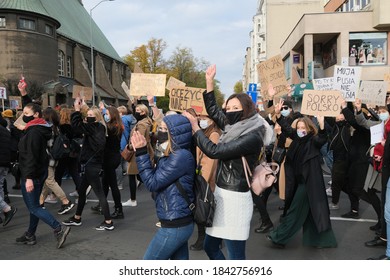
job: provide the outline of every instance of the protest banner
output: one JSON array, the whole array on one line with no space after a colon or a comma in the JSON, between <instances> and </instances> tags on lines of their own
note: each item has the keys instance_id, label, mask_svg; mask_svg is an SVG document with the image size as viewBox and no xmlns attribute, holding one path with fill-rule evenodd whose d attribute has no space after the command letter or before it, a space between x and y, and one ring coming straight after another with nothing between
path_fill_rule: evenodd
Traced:
<instances>
[{"instance_id":1,"label":"protest banner","mask_svg":"<svg viewBox=\"0 0 390 280\"><path fill-rule=\"evenodd\" d=\"M171 76L168 81L166 85L166 89L171 90L173 88L181 88L186 87L186 83L183 82Z\"/></svg>"},{"instance_id":2,"label":"protest banner","mask_svg":"<svg viewBox=\"0 0 390 280\"><path fill-rule=\"evenodd\" d=\"M362 103L367 104L369 104L381 106L385 106L386 104L387 82L385 81L361 81L360 87L357 93L356 98L360 99Z\"/></svg>"},{"instance_id":3,"label":"protest banner","mask_svg":"<svg viewBox=\"0 0 390 280\"><path fill-rule=\"evenodd\" d=\"M92 88L90 87L85 87L77 85L74 85L73 88L72 98L74 99L78 97L81 99L86 100L92 100Z\"/></svg>"},{"instance_id":4,"label":"protest banner","mask_svg":"<svg viewBox=\"0 0 390 280\"><path fill-rule=\"evenodd\" d=\"M340 90L342 93L346 101L355 101L356 96L359 86L361 74L361 67L353 67L335 66L334 71L334 90Z\"/></svg>"},{"instance_id":5,"label":"protest banner","mask_svg":"<svg viewBox=\"0 0 390 280\"><path fill-rule=\"evenodd\" d=\"M384 122L382 122L378 124L370 127L371 145L374 145L381 142L384 137Z\"/></svg>"},{"instance_id":6,"label":"protest banner","mask_svg":"<svg viewBox=\"0 0 390 280\"><path fill-rule=\"evenodd\" d=\"M284 70L284 64L282 60L281 55L277 55L265 61L258 64L257 67L259 78L261 85L261 94L264 100L269 98L268 90L269 84L272 84L276 92L275 97L281 96L288 93L287 87L288 85L285 75Z\"/></svg>"},{"instance_id":7,"label":"protest banner","mask_svg":"<svg viewBox=\"0 0 390 280\"><path fill-rule=\"evenodd\" d=\"M388 87L387 86L387 91L390 92L390 73L386 73L384 76L384 81L387 81Z\"/></svg>"},{"instance_id":8,"label":"protest banner","mask_svg":"<svg viewBox=\"0 0 390 280\"><path fill-rule=\"evenodd\" d=\"M0 87L0 97L2 100L2 106L4 112L4 101L7 97L6 92L6 88L4 87Z\"/></svg>"},{"instance_id":9,"label":"protest banner","mask_svg":"<svg viewBox=\"0 0 390 280\"><path fill-rule=\"evenodd\" d=\"M314 90L320 90L329 91L333 90L334 82L334 78L332 77L330 77L328 78L315 79L314 78L313 83Z\"/></svg>"},{"instance_id":10,"label":"protest banner","mask_svg":"<svg viewBox=\"0 0 390 280\"><path fill-rule=\"evenodd\" d=\"M130 83L130 96L165 96L166 74L154 74L136 73L132 73Z\"/></svg>"},{"instance_id":11,"label":"protest banner","mask_svg":"<svg viewBox=\"0 0 390 280\"><path fill-rule=\"evenodd\" d=\"M170 110L181 112L185 111L186 109L193 108L197 114L207 115L206 111L203 97L203 93L206 89L198 88L185 87L181 88L173 88L170 90L169 97L170 97L169 106Z\"/></svg>"},{"instance_id":12,"label":"protest banner","mask_svg":"<svg viewBox=\"0 0 390 280\"><path fill-rule=\"evenodd\" d=\"M16 109L14 110L22 109L22 105L21 96L9 96L9 104L11 105L9 105L11 109Z\"/></svg>"},{"instance_id":13,"label":"protest banner","mask_svg":"<svg viewBox=\"0 0 390 280\"><path fill-rule=\"evenodd\" d=\"M305 90L303 96L301 109L301 113L306 115L335 117L335 116L339 115L341 110L342 96L340 91L331 91L309 90Z\"/></svg>"}]
</instances>

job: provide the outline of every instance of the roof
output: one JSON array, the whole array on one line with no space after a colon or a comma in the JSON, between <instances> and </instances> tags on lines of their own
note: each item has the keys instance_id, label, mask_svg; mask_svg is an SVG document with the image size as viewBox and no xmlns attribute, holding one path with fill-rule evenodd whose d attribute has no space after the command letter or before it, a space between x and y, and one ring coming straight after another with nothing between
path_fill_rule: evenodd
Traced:
<instances>
[{"instance_id":1,"label":"roof","mask_svg":"<svg viewBox=\"0 0 390 280\"><path fill-rule=\"evenodd\" d=\"M92 22L93 45L95 50L118 61L123 62L123 59L118 54L111 44L100 29L93 20L91 21L90 15L79 0L8 0L0 1L0 9L21 10L46 16L58 21L61 25L57 32L58 34L90 48L90 25Z\"/></svg>"}]
</instances>

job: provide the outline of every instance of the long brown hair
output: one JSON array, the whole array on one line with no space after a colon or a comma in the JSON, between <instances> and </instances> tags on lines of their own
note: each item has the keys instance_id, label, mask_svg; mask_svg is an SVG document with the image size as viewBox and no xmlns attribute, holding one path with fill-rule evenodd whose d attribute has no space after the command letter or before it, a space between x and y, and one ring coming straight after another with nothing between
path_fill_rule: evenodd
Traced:
<instances>
[{"instance_id":1,"label":"long brown hair","mask_svg":"<svg viewBox=\"0 0 390 280\"><path fill-rule=\"evenodd\" d=\"M296 121L295 128L296 129L299 122L303 122L305 125L308 134L311 133L314 135L317 135L318 131L317 127L315 125L311 119L305 116L300 118L299 117Z\"/></svg>"},{"instance_id":2,"label":"long brown hair","mask_svg":"<svg viewBox=\"0 0 390 280\"><path fill-rule=\"evenodd\" d=\"M116 128L116 135L119 136L121 135L124 129L124 128L121 117L120 117L118 109L112 106L106 107L110 114L110 120L107 124L107 126L109 129L114 128Z\"/></svg>"},{"instance_id":3,"label":"long brown hair","mask_svg":"<svg viewBox=\"0 0 390 280\"><path fill-rule=\"evenodd\" d=\"M62 108L60 111L60 125L66 124L70 124L71 122L71 109L67 108Z\"/></svg>"}]
</instances>

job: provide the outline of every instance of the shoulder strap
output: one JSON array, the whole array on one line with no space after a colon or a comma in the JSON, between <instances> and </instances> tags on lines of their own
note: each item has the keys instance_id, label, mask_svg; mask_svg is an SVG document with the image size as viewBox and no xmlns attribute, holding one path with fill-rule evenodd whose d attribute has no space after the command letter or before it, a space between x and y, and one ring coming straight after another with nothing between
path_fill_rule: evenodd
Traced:
<instances>
[{"instance_id":1,"label":"shoulder strap","mask_svg":"<svg viewBox=\"0 0 390 280\"><path fill-rule=\"evenodd\" d=\"M245 157L243 155L242 157L241 156L242 160L242 161L245 174L248 185L248 187L251 187L251 184L249 178L250 175L252 178L252 173L250 169L249 165ZM249 174L249 175L248 177L248 172Z\"/></svg>"},{"instance_id":2,"label":"shoulder strap","mask_svg":"<svg viewBox=\"0 0 390 280\"><path fill-rule=\"evenodd\" d=\"M187 194L182 186L179 181L178 179L175 183L176 186L180 193L186 201L188 203L190 211L194 211L195 207L195 204L190 202L190 200Z\"/></svg>"}]
</instances>

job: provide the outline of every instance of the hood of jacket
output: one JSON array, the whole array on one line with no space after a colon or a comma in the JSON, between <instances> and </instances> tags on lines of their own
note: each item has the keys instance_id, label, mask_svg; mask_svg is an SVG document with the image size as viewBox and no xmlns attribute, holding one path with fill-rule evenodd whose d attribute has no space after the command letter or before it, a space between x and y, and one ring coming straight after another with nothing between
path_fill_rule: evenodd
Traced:
<instances>
[{"instance_id":1,"label":"hood of jacket","mask_svg":"<svg viewBox=\"0 0 390 280\"><path fill-rule=\"evenodd\" d=\"M30 125L27 129L26 132L28 132L33 129L39 132L47 141L51 139L53 134L52 127L53 126L49 123L45 122L46 123L34 124Z\"/></svg>"},{"instance_id":2,"label":"hood of jacket","mask_svg":"<svg viewBox=\"0 0 390 280\"><path fill-rule=\"evenodd\" d=\"M183 149L190 149L191 145L192 135L192 128L190 123L188 119L182 115L176 114L178 115L172 115L166 116L162 119L166 124L170 134L172 142L172 150Z\"/></svg>"}]
</instances>

